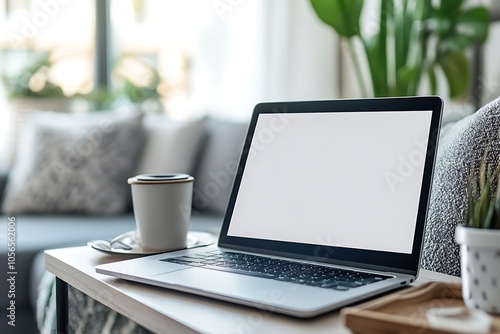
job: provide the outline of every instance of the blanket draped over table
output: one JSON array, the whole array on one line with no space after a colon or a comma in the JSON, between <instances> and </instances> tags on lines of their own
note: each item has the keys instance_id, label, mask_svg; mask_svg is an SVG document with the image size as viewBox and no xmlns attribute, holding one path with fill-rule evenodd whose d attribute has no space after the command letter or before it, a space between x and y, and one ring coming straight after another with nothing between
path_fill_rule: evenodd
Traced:
<instances>
[{"instance_id":1,"label":"blanket draped over table","mask_svg":"<svg viewBox=\"0 0 500 334\"><path fill-rule=\"evenodd\" d=\"M68 332L77 334L84 333L119 334L148 334L153 333L148 330L93 299L74 288L69 287L68 300L69 308L68 319L69 325ZM39 288L39 297L37 301L37 320L39 329L41 334L49 334L56 333L56 318L55 279L52 274L46 273L41 282Z\"/></svg>"}]
</instances>

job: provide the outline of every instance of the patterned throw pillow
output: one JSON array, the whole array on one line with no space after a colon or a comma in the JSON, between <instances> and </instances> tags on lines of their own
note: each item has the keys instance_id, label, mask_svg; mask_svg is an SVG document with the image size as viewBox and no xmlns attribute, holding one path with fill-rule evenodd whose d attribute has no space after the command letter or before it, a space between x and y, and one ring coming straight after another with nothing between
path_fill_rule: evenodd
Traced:
<instances>
[{"instance_id":1,"label":"patterned throw pillow","mask_svg":"<svg viewBox=\"0 0 500 334\"><path fill-rule=\"evenodd\" d=\"M129 206L130 196L127 180L135 171L139 153L143 142L144 132L142 125L142 116L136 113L123 112L103 112L87 114L66 114L50 112L42 112L34 113L24 133L18 149L18 157L10 175L3 204L3 211L10 214L23 213L63 213L114 214L123 212Z\"/></svg>"},{"instance_id":2,"label":"patterned throw pillow","mask_svg":"<svg viewBox=\"0 0 500 334\"><path fill-rule=\"evenodd\" d=\"M457 225L463 222L467 203L466 193L471 167L477 169L486 149L489 148L488 162L490 166L496 166L500 155L499 135L500 125L500 98L485 106L475 113L459 121L442 132L442 137L439 144L429 208L423 252L422 268L452 275L460 276L460 255L459 248L455 241L455 229Z\"/></svg>"}]
</instances>

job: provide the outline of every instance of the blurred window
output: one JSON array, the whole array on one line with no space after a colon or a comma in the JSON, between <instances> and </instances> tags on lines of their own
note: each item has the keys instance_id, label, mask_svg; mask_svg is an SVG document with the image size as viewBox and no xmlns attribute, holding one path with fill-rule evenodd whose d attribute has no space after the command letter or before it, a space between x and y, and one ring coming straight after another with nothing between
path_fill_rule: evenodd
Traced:
<instances>
[{"instance_id":1,"label":"blurred window","mask_svg":"<svg viewBox=\"0 0 500 334\"><path fill-rule=\"evenodd\" d=\"M0 0L0 61L1 65L0 74L4 79L9 77L10 81L5 88L7 94L22 94L22 91L10 91L10 89L23 89L19 86L13 86L14 82L20 85L30 83L27 71L40 71L31 82L31 88L37 91L41 91L45 80L61 88L65 96L71 96L78 93L88 93L93 87L94 19L94 1L86 1L46 0L41 1L27 0Z\"/></svg>"},{"instance_id":2,"label":"blurred window","mask_svg":"<svg viewBox=\"0 0 500 334\"><path fill-rule=\"evenodd\" d=\"M172 116L184 117L188 111L187 99L188 85L188 57L194 36L193 31L197 28L195 4L191 1L137 0L111 0L110 6L112 47L110 54L113 71L111 77L111 84L114 90L125 91L128 99L139 99L150 97L143 106L145 109L159 107L150 102L157 94L163 108ZM156 86L156 91L151 90Z\"/></svg>"}]
</instances>

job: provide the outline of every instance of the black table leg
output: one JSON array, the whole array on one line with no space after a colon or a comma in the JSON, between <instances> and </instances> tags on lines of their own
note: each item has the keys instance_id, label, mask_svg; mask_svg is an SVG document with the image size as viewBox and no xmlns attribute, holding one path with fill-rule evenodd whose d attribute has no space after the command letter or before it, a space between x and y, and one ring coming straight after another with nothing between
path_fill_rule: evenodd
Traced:
<instances>
[{"instance_id":1,"label":"black table leg","mask_svg":"<svg viewBox=\"0 0 500 334\"><path fill-rule=\"evenodd\" d=\"M68 333L68 284L62 280L56 277L56 329L58 334Z\"/></svg>"}]
</instances>

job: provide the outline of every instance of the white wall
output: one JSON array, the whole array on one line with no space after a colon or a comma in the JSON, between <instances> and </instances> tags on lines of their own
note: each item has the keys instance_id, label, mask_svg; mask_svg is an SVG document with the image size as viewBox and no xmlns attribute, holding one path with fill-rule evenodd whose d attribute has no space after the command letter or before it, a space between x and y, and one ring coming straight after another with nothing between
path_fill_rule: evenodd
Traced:
<instances>
[{"instance_id":1,"label":"white wall","mask_svg":"<svg viewBox=\"0 0 500 334\"><path fill-rule=\"evenodd\" d=\"M300 0L264 0L242 1L231 10L227 10L222 16L214 10L213 19L200 27L201 31L192 58L191 96L193 109L209 109L211 113L217 116L236 119L247 119L256 103L264 101L298 100L307 99L329 99L338 97L338 91L336 67L338 61L336 49L337 39L332 30L320 22L308 1Z\"/></svg>"}]
</instances>

